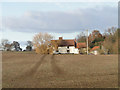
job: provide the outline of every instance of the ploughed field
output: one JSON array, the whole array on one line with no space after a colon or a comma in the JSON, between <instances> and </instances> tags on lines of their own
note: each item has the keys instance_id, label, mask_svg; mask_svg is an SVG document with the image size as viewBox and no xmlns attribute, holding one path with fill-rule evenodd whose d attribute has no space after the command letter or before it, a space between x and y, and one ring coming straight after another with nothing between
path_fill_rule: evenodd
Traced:
<instances>
[{"instance_id":1,"label":"ploughed field","mask_svg":"<svg viewBox=\"0 0 120 90\"><path fill-rule=\"evenodd\" d=\"M41 55L33 53L24 53L4 52L2 55L2 67L3 71L2 75L2 84L3 88L97 88L118 87L118 56L116 55L100 55L96 56L92 55L48 55Z\"/></svg>"}]
</instances>

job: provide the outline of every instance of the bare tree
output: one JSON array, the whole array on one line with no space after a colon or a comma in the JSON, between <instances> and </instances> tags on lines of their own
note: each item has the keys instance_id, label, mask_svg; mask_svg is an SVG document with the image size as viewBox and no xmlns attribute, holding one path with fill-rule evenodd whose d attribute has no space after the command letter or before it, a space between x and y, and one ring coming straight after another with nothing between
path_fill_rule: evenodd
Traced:
<instances>
[{"instance_id":1,"label":"bare tree","mask_svg":"<svg viewBox=\"0 0 120 90\"><path fill-rule=\"evenodd\" d=\"M53 39L53 36L47 33L43 33L39 32L41 33L36 34L33 39L33 44L35 48L37 54L38 53L45 54L49 53L51 40Z\"/></svg>"},{"instance_id":2,"label":"bare tree","mask_svg":"<svg viewBox=\"0 0 120 90\"><path fill-rule=\"evenodd\" d=\"M108 30L104 33L105 39L103 44L106 49L109 49L107 50L111 53L118 53L118 32L117 28L113 27L112 28L108 28Z\"/></svg>"},{"instance_id":3,"label":"bare tree","mask_svg":"<svg viewBox=\"0 0 120 90\"><path fill-rule=\"evenodd\" d=\"M81 33L77 35L76 40L77 38L77 42L86 42L86 36L84 32L81 32Z\"/></svg>"},{"instance_id":4,"label":"bare tree","mask_svg":"<svg viewBox=\"0 0 120 90\"><path fill-rule=\"evenodd\" d=\"M6 52L7 51L11 51L12 47L12 45L10 44L6 44L5 47Z\"/></svg>"},{"instance_id":5,"label":"bare tree","mask_svg":"<svg viewBox=\"0 0 120 90\"><path fill-rule=\"evenodd\" d=\"M9 43L8 39L2 39L1 42L2 45L5 51L6 48L6 44L10 44Z\"/></svg>"},{"instance_id":6,"label":"bare tree","mask_svg":"<svg viewBox=\"0 0 120 90\"><path fill-rule=\"evenodd\" d=\"M58 47L61 43L63 41L59 40L51 40L51 46L53 47L54 51L58 51Z\"/></svg>"}]
</instances>

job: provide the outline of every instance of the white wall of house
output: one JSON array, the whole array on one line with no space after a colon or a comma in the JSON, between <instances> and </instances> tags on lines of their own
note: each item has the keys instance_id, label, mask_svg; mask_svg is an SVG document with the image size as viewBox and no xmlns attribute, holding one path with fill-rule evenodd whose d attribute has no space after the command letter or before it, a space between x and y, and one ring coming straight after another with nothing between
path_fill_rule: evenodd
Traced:
<instances>
[{"instance_id":1,"label":"white wall of house","mask_svg":"<svg viewBox=\"0 0 120 90\"><path fill-rule=\"evenodd\" d=\"M58 47L58 51L63 54L68 53L79 54L79 52L78 48L76 48L73 46L69 46L69 48L66 46L62 47ZM70 50L69 51L69 52L66 51Z\"/></svg>"},{"instance_id":2,"label":"white wall of house","mask_svg":"<svg viewBox=\"0 0 120 90\"><path fill-rule=\"evenodd\" d=\"M70 53L79 54L79 52L78 48L76 48L73 46L69 46Z\"/></svg>"},{"instance_id":3,"label":"white wall of house","mask_svg":"<svg viewBox=\"0 0 120 90\"><path fill-rule=\"evenodd\" d=\"M78 48L75 48L74 50L74 54L79 54L79 52Z\"/></svg>"},{"instance_id":4,"label":"white wall of house","mask_svg":"<svg viewBox=\"0 0 120 90\"><path fill-rule=\"evenodd\" d=\"M66 47L68 46L63 46L65 47L58 47L58 51L63 54L67 53L68 48Z\"/></svg>"},{"instance_id":5,"label":"white wall of house","mask_svg":"<svg viewBox=\"0 0 120 90\"><path fill-rule=\"evenodd\" d=\"M74 51L75 47L73 46L69 46L70 53L74 53Z\"/></svg>"}]
</instances>

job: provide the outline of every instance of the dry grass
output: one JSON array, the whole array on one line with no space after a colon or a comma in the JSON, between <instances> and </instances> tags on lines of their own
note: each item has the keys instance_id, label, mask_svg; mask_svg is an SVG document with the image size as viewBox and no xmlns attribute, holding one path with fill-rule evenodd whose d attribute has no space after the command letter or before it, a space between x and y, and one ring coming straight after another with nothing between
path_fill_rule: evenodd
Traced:
<instances>
[{"instance_id":1,"label":"dry grass","mask_svg":"<svg viewBox=\"0 0 120 90\"><path fill-rule=\"evenodd\" d=\"M84 55L41 55L33 53L12 53L8 52L10 53L3 53L3 62L2 60L3 68L3 88L92 88L97 87L95 88L117 87L118 85L118 60L117 55L110 55L106 56L102 55L97 56L89 55L90 56Z\"/></svg>"}]
</instances>

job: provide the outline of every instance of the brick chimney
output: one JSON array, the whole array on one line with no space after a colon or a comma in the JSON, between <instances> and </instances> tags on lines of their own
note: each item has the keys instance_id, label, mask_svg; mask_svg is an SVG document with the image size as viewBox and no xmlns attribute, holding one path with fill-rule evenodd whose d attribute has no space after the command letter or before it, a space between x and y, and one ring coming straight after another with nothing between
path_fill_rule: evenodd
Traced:
<instances>
[{"instance_id":1,"label":"brick chimney","mask_svg":"<svg viewBox=\"0 0 120 90\"><path fill-rule=\"evenodd\" d=\"M59 37L59 40L63 40L63 38L61 37Z\"/></svg>"}]
</instances>

